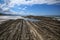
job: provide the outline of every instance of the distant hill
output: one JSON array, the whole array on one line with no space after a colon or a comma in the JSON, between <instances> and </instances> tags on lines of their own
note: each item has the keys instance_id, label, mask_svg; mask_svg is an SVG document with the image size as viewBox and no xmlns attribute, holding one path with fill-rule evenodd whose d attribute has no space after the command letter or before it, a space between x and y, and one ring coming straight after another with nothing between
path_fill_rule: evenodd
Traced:
<instances>
[{"instance_id":1,"label":"distant hill","mask_svg":"<svg viewBox=\"0 0 60 40\"><path fill-rule=\"evenodd\" d=\"M20 15L10 14L6 14L0 13L0 16L22 16Z\"/></svg>"},{"instance_id":2,"label":"distant hill","mask_svg":"<svg viewBox=\"0 0 60 40\"><path fill-rule=\"evenodd\" d=\"M0 15L3 15L1 12Z\"/></svg>"},{"instance_id":3,"label":"distant hill","mask_svg":"<svg viewBox=\"0 0 60 40\"><path fill-rule=\"evenodd\" d=\"M0 13L0 15L12 15L10 14L6 14Z\"/></svg>"}]
</instances>

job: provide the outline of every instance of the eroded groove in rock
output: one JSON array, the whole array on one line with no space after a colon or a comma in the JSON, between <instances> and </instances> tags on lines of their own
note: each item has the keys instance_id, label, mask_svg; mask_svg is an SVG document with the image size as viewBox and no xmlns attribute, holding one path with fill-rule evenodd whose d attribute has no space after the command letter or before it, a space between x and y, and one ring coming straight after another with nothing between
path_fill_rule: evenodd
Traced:
<instances>
[{"instance_id":1,"label":"eroded groove in rock","mask_svg":"<svg viewBox=\"0 0 60 40\"><path fill-rule=\"evenodd\" d=\"M44 21L40 21L36 22L29 21L22 19L19 19L15 20L11 20L7 21L4 23L0 24L0 40L60 40L60 33L59 29L60 29L59 23L53 23L42 20ZM56 24L56 25L55 26L55 24Z\"/></svg>"}]
</instances>

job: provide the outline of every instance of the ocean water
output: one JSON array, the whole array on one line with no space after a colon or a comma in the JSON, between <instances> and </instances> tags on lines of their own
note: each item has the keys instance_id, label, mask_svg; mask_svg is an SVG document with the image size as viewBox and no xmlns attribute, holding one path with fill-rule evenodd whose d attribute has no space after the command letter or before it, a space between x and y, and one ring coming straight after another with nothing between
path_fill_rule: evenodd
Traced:
<instances>
[{"instance_id":1,"label":"ocean water","mask_svg":"<svg viewBox=\"0 0 60 40\"><path fill-rule=\"evenodd\" d=\"M23 19L23 17L19 16L0 16L0 24L4 22L5 21L12 19L13 20L19 19Z\"/></svg>"},{"instance_id":2,"label":"ocean water","mask_svg":"<svg viewBox=\"0 0 60 40\"><path fill-rule=\"evenodd\" d=\"M26 18L19 16L0 16L0 24L3 23L3 22L11 19L11 20L22 19L26 20L27 21L33 21L34 22L39 21L41 20L34 19Z\"/></svg>"}]
</instances>

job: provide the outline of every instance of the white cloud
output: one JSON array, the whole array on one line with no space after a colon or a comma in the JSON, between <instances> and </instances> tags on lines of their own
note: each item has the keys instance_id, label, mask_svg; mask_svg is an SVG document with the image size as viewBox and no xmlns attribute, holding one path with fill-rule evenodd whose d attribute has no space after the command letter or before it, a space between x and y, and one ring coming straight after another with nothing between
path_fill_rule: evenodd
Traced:
<instances>
[{"instance_id":1,"label":"white cloud","mask_svg":"<svg viewBox=\"0 0 60 40\"><path fill-rule=\"evenodd\" d=\"M8 9L10 8L6 7L1 8L4 10L2 11L5 11L10 10Z\"/></svg>"},{"instance_id":2,"label":"white cloud","mask_svg":"<svg viewBox=\"0 0 60 40\"><path fill-rule=\"evenodd\" d=\"M17 9L22 9L20 7Z\"/></svg>"},{"instance_id":3,"label":"white cloud","mask_svg":"<svg viewBox=\"0 0 60 40\"><path fill-rule=\"evenodd\" d=\"M56 1L58 0L27 0L29 1L23 0L4 0L6 5L8 5L8 7L14 7L14 5L22 5L20 4L28 5L39 4L53 4L60 3L60 0Z\"/></svg>"},{"instance_id":4,"label":"white cloud","mask_svg":"<svg viewBox=\"0 0 60 40\"><path fill-rule=\"evenodd\" d=\"M29 5L40 4L49 4L49 5L53 4L60 3L60 0L27 0L29 1L23 0L4 0L4 4L0 4L0 8L4 11L11 9L10 8L15 6L16 5L23 5L21 4L25 5ZM28 7L24 7L23 9L22 7L22 11L27 10L25 9ZM12 10L11 10L12 12L14 11ZM20 7L19 9L21 9ZM24 12L20 12L22 13Z\"/></svg>"},{"instance_id":5,"label":"white cloud","mask_svg":"<svg viewBox=\"0 0 60 40\"><path fill-rule=\"evenodd\" d=\"M25 11L15 12L17 11L11 10L9 11L13 12L9 14L17 14L21 15L22 13L22 15L26 13Z\"/></svg>"},{"instance_id":6,"label":"white cloud","mask_svg":"<svg viewBox=\"0 0 60 40\"><path fill-rule=\"evenodd\" d=\"M14 5L22 5L20 4L28 5L39 4L53 4L60 3L60 0L27 0L29 1L23 0L4 0L5 3L0 6L4 6L5 5L9 7L14 7Z\"/></svg>"},{"instance_id":7,"label":"white cloud","mask_svg":"<svg viewBox=\"0 0 60 40\"><path fill-rule=\"evenodd\" d=\"M46 4L53 4L60 3L60 0L56 1L58 0L50 0L46 1Z\"/></svg>"},{"instance_id":8,"label":"white cloud","mask_svg":"<svg viewBox=\"0 0 60 40\"><path fill-rule=\"evenodd\" d=\"M1 7L2 11L6 11L10 9L6 4L5 2L4 4L0 4L0 9Z\"/></svg>"},{"instance_id":9,"label":"white cloud","mask_svg":"<svg viewBox=\"0 0 60 40\"><path fill-rule=\"evenodd\" d=\"M27 5L38 4L51 4L60 3L60 0L56 1L58 0L33 0L29 1L21 0L10 0L9 6L14 6L15 4L19 5L23 4Z\"/></svg>"},{"instance_id":10,"label":"white cloud","mask_svg":"<svg viewBox=\"0 0 60 40\"><path fill-rule=\"evenodd\" d=\"M1 5L1 6L5 5L9 7L14 7L14 5L22 5L20 4L28 5L39 4L51 4L60 3L60 0L27 0L29 1L23 0L4 0L5 3Z\"/></svg>"},{"instance_id":11,"label":"white cloud","mask_svg":"<svg viewBox=\"0 0 60 40\"><path fill-rule=\"evenodd\" d=\"M27 9L26 5L22 10L26 10Z\"/></svg>"}]
</instances>

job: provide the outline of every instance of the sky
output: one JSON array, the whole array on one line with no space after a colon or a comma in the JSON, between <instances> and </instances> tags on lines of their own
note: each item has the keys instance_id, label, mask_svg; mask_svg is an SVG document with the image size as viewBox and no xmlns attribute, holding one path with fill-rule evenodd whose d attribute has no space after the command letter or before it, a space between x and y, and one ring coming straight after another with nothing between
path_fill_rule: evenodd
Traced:
<instances>
[{"instance_id":1,"label":"sky","mask_svg":"<svg viewBox=\"0 0 60 40\"><path fill-rule=\"evenodd\" d=\"M8 14L21 15L60 15L60 0L0 0L0 12L4 14Z\"/></svg>"}]
</instances>

